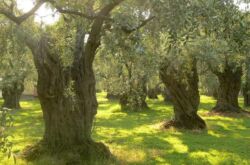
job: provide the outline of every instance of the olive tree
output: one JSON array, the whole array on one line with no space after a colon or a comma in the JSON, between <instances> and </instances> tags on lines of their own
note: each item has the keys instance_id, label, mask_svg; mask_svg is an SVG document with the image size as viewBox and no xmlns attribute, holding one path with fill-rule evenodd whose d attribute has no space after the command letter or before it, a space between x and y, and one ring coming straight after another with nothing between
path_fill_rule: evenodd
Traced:
<instances>
[{"instance_id":1,"label":"olive tree","mask_svg":"<svg viewBox=\"0 0 250 165\"><path fill-rule=\"evenodd\" d=\"M19 41L17 39L15 32L15 30L10 22L7 23L1 26L6 26L1 29L1 33L4 33L2 37L5 39L1 40L0 44L5 46L3 50L2 48L1 55L0 68L1 72L0 75L2 79L0 83L0 87L2 91L2 95L4 100L3 107L9 108L12 109L17 109L21 108L20 105L19 101L23 91L24 91L24 81L30 71L32 70L31 65L32 61L30 61L29 53L25 45Z\"/></svg>"},{"instance_id":2,"label":"olive tree","mask_svg":"<svg viewBox=\"0 0 250 165\"><path fill-rule=\"evenodd\" d=\"M247 54L248 45L249 37L249 23L247 19L247 13L244 13L238 9L238 7L231 1L221 2L223 1L216 1L213 3L204 3L203 8L207 14L202 17L203 26L204 38L200 40L200 53L203 60L206 61L208 66L213 73L217 76L219 84L217 101L216 105L212 110L219 112L240 112L241 108L238 102L238 97L241 87L241 79L243 74L243 70L242 66L246 60Z\"/></svg>"},{"instance_id":3,"label":"olive tree","mask_svg":"<svg viewBox=\"0 0 250 165\"><path fill-rule=\"evenodd\" d=\"M198 15L200 14L194 2L189 0L181 1L165 0L167 1L155 1L156 5L154 11L159 21L155 23L156 27L153 28L155 33L152 33L157 36L156 47L159 48L158 53L160 57L159 67L160 69L160 77L171 95L174 108L174 118L163 125L167 128L173 126L178 128L193 129L205 129L206 125L204 121L197 113L200 101L199 91L198 86L199 80L197 66L197 54L195 54L191 43L194 42L199 33L198 28Z\"/></svg>"},{"instance_id":4,"label":"olive tree","mask_svg":"<svg viewBox=\"0 0 250 165\"><path fill-rule=\"evenodd\" d=\"M47 0L38 0L34 7L29 12L19 15L20 12L12 12L11 8L11 4L1 4L0 9L0 13L16 24L16 29L19 34L19 39L24 42L31 50L38 75L37 89L45 124L45 130L43 138L37 150L32 151L45 151L39 148L44 148L52 153L60 153L64 151L73 151L77 154L81 154L86 159L90 159L100 157L110 157L110 152L104 144L95 142L91 137L93 121L96 114L98 105L96 97L96 84L95 75L93 69L93 62L97 53L98 49L101 45L101 38L115 23L112 12L125 0L109 0L105 1L93 0L81 0L73 2L66 0L61 1ZM62 14L61 20L54 26L43 28L39 30L33 30L29 28L30 26L26 20L34 15L34 12L45 3L49 4Z\"/></svg>"}]
</instances>

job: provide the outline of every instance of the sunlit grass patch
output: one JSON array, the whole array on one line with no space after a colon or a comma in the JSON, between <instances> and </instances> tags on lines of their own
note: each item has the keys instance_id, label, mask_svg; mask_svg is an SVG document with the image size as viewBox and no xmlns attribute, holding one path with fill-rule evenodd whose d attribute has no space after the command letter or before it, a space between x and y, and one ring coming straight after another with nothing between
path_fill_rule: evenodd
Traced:
<instances>
[{"instance_id":1,"label":"sunlit grass patch","mask_svg":"<svg viewBox=\"0 0 250 165\"><path fill-rule=\"evenodd\" d=\"M213 98L205 96L201 96L200 114L205 120L208 126L208 130L199 132L171 129L166 131L159 129L158 124L165 120L171 119L173 115L173 108L171 104L164 103L162 96L157 100L147 100L150 109L143 112L129 112L125 113L121 111L117 100L110 101L105 98L106 93L102 92L97 94L99 104L98 113L94 122L93 137L96 141L104 142L110 149L117 160L116 164L137 164L141 165L170 164L176 165L189 164L205 165L210 164L235 164L239 165L250 164L250 117L232 117L207 115L216 102ZM33 144L41 139L44 129L41 109L38 101L22 101L21 105L23 110L12 112L15 120L14 127L8 132L13 136L11 139L14 144L13 151L20 152L25 146ZM64 161L47 156L40 159L35 162L28 162L18 159L18 165L63 165ZM3 157L0 153L0 165L14 165L14 161ZM239 98L241 105L243 100Z\"/></svg>"}]
</instances>

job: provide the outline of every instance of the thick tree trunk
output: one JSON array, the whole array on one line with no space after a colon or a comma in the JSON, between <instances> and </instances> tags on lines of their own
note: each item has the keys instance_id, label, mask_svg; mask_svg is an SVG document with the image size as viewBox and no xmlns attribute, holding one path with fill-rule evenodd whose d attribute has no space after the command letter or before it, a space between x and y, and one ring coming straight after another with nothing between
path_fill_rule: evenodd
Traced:
<instances>
[{"instance_id":1,"label":"thick tree trunk","mask_svg":"<svg viewBox=\"0 0 250 165\"><path fill-rule=\"evenodd\" d=\"M173 69L172 68L170 72L168 69L168 65L164 65L161 69L160 73L160 77L164 84L171 94L174 107L174 119L169 122L165 123L164 127L168 128L171 126L173 126L177 128L192 129L205 129L206 125L204 121L197 113L200 101L198 86L198 77L196 65L196 60L193 60L192 66L192 70L182 73L179 72ZM184 83L183 80L188 80Z\"/></svg>"},{"instance_id":2,"label":"thick tree trunk","mask_svg":"<svg viewBox=\"0 0 250 165\"><path fill-rule=\"evenodd\" d=\"M89 43L83 50L84 42L84 35L79 32L74 55L74 61L71 67L65 67L59 55L50 53L52 52L48 46L49 40L46 36L42 38L38 45L38 48L32 50L34 57L35 63L38 73L38 79L37 90L43 113L43 116L45 124L45 130L43 138L41 142L41 145L53 153L61 153L65 151L74 151L75 154L80 154L80 157L89 160L100 158L108 158L111 154L108 148L103 144L94 142L91 137L93 122L95 116L97 112L97 108L98 104L96 99L95 78L92 66L93 59L88 57L94 53L92 49L98 46L99 41L96 45L90 45L93 43ZM32 153L28 154L27 158L32 158Z\"/></svg>"},{"instance_id":3,"label":"thick tree trunk","mask_svg":"<svg viewBox=\"0 0 250 165\"><path fill-rule=\"evenodd\" d=\"M22 94L24 90L24 86L23 81L25 80L18 80L13 82L12 82L7 86L3 87L2 91L2 95L4 100L3 107L5 107L11 109L19 109L21 108L20 103L20 99Z\"/></svg>"},{"instance_id":4,"label":"thick tree trunk","mask_svg":"<svg viewBox=\"0 0 250 165\"><path fill-rule=\"evenodd\" d=\"M40 100L45 124L45 131L41 145L37 148L44 148L49 150L40 150L53 153L59 153L65 151L75 151L85 158L89 159L101 157L110 157L110 151L103 144L94 142L91 137L91 132L94 118L97 112L97 105L95 83L95 79L92 66L97 50L100 45L103 31L103 25L105 21L109 16L111 11L124 0L115 0L103 6L89 24L91 27L88 31L88 38L86 42L84 27L81 21L75 21L79 23L76 30L76 44L71 44L75 46L72 56L74 60L73 65L66 67L63 65L62 56L58 55L57 53L62 51L57 49L56 42L57 38L50 38L54 35L46 36L42 35L40 39L38 39L25 31L21 26L20 23L26 19L36 10L37 6L29 13L23 17L14 17L11 15L7 14L5 15L17 24L20 39L26 42L27 46L31 49L38 74L38 84L37 88L38 96ZM36 149L26 156L32 156L32 153L38 156L41 154Z\"/></svg>"},{"instance_id":5,"label":"thick tree trunk","mask_svg":"<svg viewBox=\"0 0 250 165\"><path fill-rule=\"evenodd\" d=\"M240 107L238 101L238 97L241 87L242 68L241 67L235 68L229 67L231 66L226 65L224 72L217 72L216 74L218 78L219 82L219 86L218 91L217 101L216 105L213 109L213 111L220 112L241 112L242 109Z\"/></svg>"}]
</instances>

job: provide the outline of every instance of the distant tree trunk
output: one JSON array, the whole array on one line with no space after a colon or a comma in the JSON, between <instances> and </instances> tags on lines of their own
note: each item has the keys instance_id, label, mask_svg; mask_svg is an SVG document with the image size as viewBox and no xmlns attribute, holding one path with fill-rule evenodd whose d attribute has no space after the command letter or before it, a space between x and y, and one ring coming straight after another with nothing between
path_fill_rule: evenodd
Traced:
<instances>
[{"instance_id":1,"label":"distant tree trunk","mask_svg":"<svg viewBox=\"0 0 250 165\"><path fill-rule=\"evenodd\" d=\"M213 90L213 91L212 95L214 99L217 99L218 97L218 88L215 87Z\"/></svg>"},{"instance_id":2,"label":"distant tree trunk","mask_svg":"<svg viewBox=\"0 0 250 165\"><path fill-rule=\"evenodd\" d=\"M158 99L158 92L157 88L152 88L148 89L148 90L147 94L148 92L148 97L151 99Z\"/></svg>"},{"instance_id":3,"label":"distant tree trunk","mask_svg":"<svg viewBox=\"0 0 250 165\"><path fill-rule=\"evenodd\" d=\"M128 75L129 76L125 78L129 81L129 87L128 85L129 90L120 95L119 103L120 103L122 112L123 111L141 111L148 108L148 106L146 102L147 92L147 85L146 87L147 82L146 77L145 75L141 77L136 77L136 79L132 78L133 76L132 68L133 66L134 65L125 63L125 68L127 69Z\"/></svg>"},{"instance_id":4,"label":"distant tree trunk","mask_svg":"<svg viewBox=\"0 0 250 165\"><path fill-rule=\"evenodd\" d=\"M3 107L5 107L11 109L19 109L21 108L20 103L20 99L22 94L24 90L24 79L20 80L17 80L13 82L12 82L6 86L5 85L2 89L2 95L4 100Z\"/></svg>"},{"instance_id":5,"label":"distant tree trunk","mask_svg":"<svg viewBox=\"0 0 250 165\"><path fill-rule=\"evenodd\" d=\"M173 126L177 128L192 129L205 129L206 125L203 119L197 114L198 108L200 101L198 86L198 76L196 64L196 60L192 60L192 71L191 69L189 73L183 72L187 75L184 76L180 73L174 69L168 70L168 65L163 65L160 72L160 77L163 82L167 88L170 92L172 97L172 101L174 106L174 119L169 122L166 122L164 126L167 128L171 126ZM181 80L187 80L186 83Z\"/></svg>"},{"instance_id":6,"label":"distant tree trunk","mask_svg":"<svg viewBox=\"0 0 250 165\"><path fill-rule=\"evenodd\" d=\"M249 105L250 107L250 64L247 64L246 72L246 76L245 83L243 86L243 91L244 101L244 105L248 107Z\"/></svg>"},{"instance_id":7,"label":"distant tree trunk","mask_svg":"<svg viewBox=\"0 0 250 165\"><path fill-rule=\"evenodd\" d=\"M250 84L248 81L248 85L246 84L243 90L244 102L244 106L249 107L250 105L250 86L249 88Z\"/></svg>"},{"instance_id":8,"label":"distant tree trunk","mask_svg":"<svg viewBox=\"0 0 250 165\"><path fill-rule=\"evenodd\" d=\"M219 84L218 93L216 106L213 109L213 111L220 112L239 112L242 110L239 105L238 101L238 97L241 87L242 67L239 67L235 68L228 65L226 65L224 71L222 72L218 72L214 73L217 75L219 82Z\"/></svg>"},{"instance_id":9,"label":"distant tree trunk","mask_svg":"<svg viewBox=\"0 0 250 165\"><path fill-rule=\"evenodd\" d=\"M173 99L169 90L165 87L162 92L162 96L164 97L164 101L165 103L169 103L172 102L172 98Z\"/></svg>"},{"instance_id":10,"label":"distant tree trunk","mask_svg":"<svg viewBox=\"0 0 250 165\"><path fill-rule=\"evenodd\" d=\"M138 79L137 82L134 82L130 84L130 90L127 92L129 93L125 93L120 96L120 100L119 102L121 106L121 109L125 111L127 110L136 111L141 111L147 109L148 107L147 102L146 104L147 90L145 78L140 78L142 79Z\"/></svg>"},{"instance_id":11,"label":"distant tree trunk","mask_svg":"<svg viewBox=\"0 0 250 165\"><path fill-rule=\"evenodd\" d=\"M115 100L120 98L120 97L118 94L114 94L114 93L108 91L106 97L107 99L111 100Z\"/></svg>"},{"instance_id":12,"label":"distant tree trunk","mask_svg":"<svg viewBox=\"0 0 250 165\"><path fill-rule=\"evenodd\" d=\"M148 97L151 99L158 99L158 95L162 93L161 92L160 84L158 84L153 88L149 88L147 91Z\"/></svg>"}]
</instances>

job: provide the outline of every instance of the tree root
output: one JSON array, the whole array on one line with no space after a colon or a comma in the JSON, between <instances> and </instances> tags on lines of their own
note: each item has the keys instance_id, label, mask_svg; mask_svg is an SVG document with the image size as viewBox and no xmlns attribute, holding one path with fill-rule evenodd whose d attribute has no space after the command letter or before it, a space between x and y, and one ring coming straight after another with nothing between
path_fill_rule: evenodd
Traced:
<instances>
[{"instance_id":1,"label":"tree root","mask_svg":"<svg viewBox=\"0 0 250 165\"><path fill-rule=\"evenodd\" d=\"M111 160L113 157L109 149L102 143L95 142L91 141L87 142L83 144L75 145L63 150L58 150L49 148L45 143L41 142L38 143L32 146L30 146L26 147L19 157L20 157L27 160L28 161L33 161L45 155L47 155L61 159L68 165L72 165L83 164L89 162L101 160Z\"/></svg>"}]
</instances>

